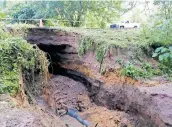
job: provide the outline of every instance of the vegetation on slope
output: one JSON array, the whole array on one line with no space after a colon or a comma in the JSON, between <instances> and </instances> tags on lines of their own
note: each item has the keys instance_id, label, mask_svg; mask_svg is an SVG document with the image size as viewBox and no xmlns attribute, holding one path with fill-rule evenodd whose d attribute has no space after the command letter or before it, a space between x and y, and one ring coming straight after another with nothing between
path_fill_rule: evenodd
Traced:
<instances>
[{"instance_id":1,"label":"vegetation on slope","mask_svg":"<svg viewBox=\"0 0 172 127\"><path fill-rule=\"evenodd\" d=\"M170 75L172 71L167 71L167 68L171 70L169 65L163 63L167 63L171 62L167 58L167 61L165 62L160 61L161 65L155 68L151 64L146 62L147 61L142 60L142 53L146 53L147 54L151 57L154 51L154 50L151 45L156 45L158 41L155 41L155 36L145 34L145 30L147 30L146 34L147 33L149 33L148 29L136 29L120 30L100 29L84 29L80 28L76 29L71 28L67 28L66 30L72 32L78 33L82 36L81 37L79 41L79 47L78 51L81 56L85 54L88 51L94 51L96 54L96 58L99 63L100 61L100 72L102 68L103 67L101 67L103 63L105 55L111 47L112 48L122 48L126 50L131 50L136 57L134 58L142 61L138 68L131 60L130 63L126 63L123 61L116 61L121 64L122 69L123 67L122 74L129 76L133 78L138 78L140 77L147 78L151 77L155 75L159 75L166 74ZM163 46L166 46L165 42ZM168 56L170 56L169 53Z\"/></svg>"},{"instance_id":2,"label":"vegetation on slope","mask_svg":"<svg viewBox=\"0 0 172 127\"><path fill-rule=\"evenodd\" d=\"M34 77L36 73L35 71L40 71L40 73L38 74L46 75L48 70L47 69L48 64L44 53L40 51L37 47L33 48L33 46L29 44L24 40L20 37L14 37L9 34L10 33L5 32L5 28L2 26L5 25L1 23L0 32L0 76L0 93L10 93L13 95L19 92L20 88L19 84L19 80L21 77L20 72L22 72L23 74L23 76L26 74L25 73L29 73L30 79L34 80ZM24 78L29 78L27 77L23 77Z\"/></svg>"},{"instance_id":3,"label":"vegetation on slope","mask_svg":"<svg viewBox=\"0 0 172 127\"><path fill-rule=\"evenodd\" d=\"M74 32L81 34L81 37L79 41L79 50L78 48L79 55L83 55L84 54L89 50L95 51L96 53L96 55L97 61L101 62L103 58L106 51L112 47L126 48L134 46L141 47L148 45L148 44L143 41L141 41L140 34L140 30L134 29L136 30L119 30L101 29L75 29L77 28L73 29L72 28L70 29L66 29L67 31Z\"/></svg>"},{"instance_id":4,"label":"vegetation on slope","mask_svg":"<svg viewBox=\"0 0 172 127\"><path fill-rule=\"evenodd\" d=\"M168 1L163 2L161 1L152 3L157 7L156 12L152 13L150 18L148 16L148 24L143 24L140 26L144 29L124 30L95 29L83 29L79 28L71 29L68 28L67 31L71 31L79 33L81 36L79 43L79 47L78 51L80 55L84 55L88 50L96 51L96 58L99 63L100 61L100 72L102 69L102 65L104 61L104 57L107 52L112 48L122 48L126 50L130 49L135 55L139 60L141 57L144 49L149 56L153 56L152 55L155 50L155 54L153 57L161 63L159 68L165 73L171 73L171 65L170 67L171 59L171 50L170 45L172 44L171 35L170 33L172 32L171 7L172 2ZM16 4L12 4L12 8L10 7L10 3L6 2L3 6L9 9L10 11L6 13L9 16L5 16L3 12L0 16L1 18L8 17L16 18L15 22L18 21L34 24L34 21L31 21L30 19L47 19L45 18L62 21L54 25L78 27L94 27L103 28L109 23L119 17L118 12L121 12L123 2L105 1L107 2L91 1L57 1L53 2L45 1L35 2L31 2L19 2ZM132 77L148 77L154 73L147 71L141 64L141 70L137 68L133 63L125 63L125 65L123 66L125 74ZM161 47L167 50L164 52L156 52L155 49ZM46 23L51 24L49 19ZM150 69L151 68L153 71L153 67L147 67ZM29 19L29 20L21 20L23 19Z\"/></svg>"}]
</instances>

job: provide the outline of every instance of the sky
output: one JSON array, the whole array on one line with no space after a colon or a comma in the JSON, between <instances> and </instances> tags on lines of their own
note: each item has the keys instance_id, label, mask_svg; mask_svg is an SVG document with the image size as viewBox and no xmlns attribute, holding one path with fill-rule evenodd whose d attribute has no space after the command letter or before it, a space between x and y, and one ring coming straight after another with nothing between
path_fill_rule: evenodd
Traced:
<instances>
[{"instance_id":1,"label":"sky","mask_svg":"<svg viewBox=\"0 0 172 127\"><path fill-rule=\"evenodd\" d=\"M135 7L136 8L134 8L123 15L121 16L120 20L123 21L129 20L133 22L134 22L135 19L135 22L141 22L139 21L144 22L145 22L147 21L149 16L153 13L154 13L155 9L155 6L153 6L153 0L150 0L149 3L145 4L144 0L143 1L139 1Z\"/></svg>"}]
</instances>

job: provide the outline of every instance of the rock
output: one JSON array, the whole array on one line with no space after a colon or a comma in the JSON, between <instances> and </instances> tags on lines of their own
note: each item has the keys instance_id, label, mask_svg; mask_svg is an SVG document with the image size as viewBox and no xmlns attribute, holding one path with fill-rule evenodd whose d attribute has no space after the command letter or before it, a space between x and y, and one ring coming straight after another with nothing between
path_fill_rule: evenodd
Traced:
<instances>
[{"instance_id":1,"label":"rock","mask_svg":"<svg viewBox=\"0 0 172 127\"><path fill-rule=\"evenodd\" d=\"M60 100L59 103L62 103L60 104L64 103L64 100Z\"/></svg>"},{"instance_id":2,"label":"rock","mask_svg":"<svg viewBox=\"0 0 172 127\"><path fill-rule=\"evenodd\" d=\"M61 110L57 110L57 112L59 115L63 115L66 114L66 110L62 109Z\"/></svg>"},{"instance_id":3,"label":"rock","mask_svg":"<svg viewBox=\"0 0 172 127\"><path fill-rule=\"evenodd\" d=\"M110 115L110 119L113 119L115 117L111 116Z\"/></svg>"}]
</instances>

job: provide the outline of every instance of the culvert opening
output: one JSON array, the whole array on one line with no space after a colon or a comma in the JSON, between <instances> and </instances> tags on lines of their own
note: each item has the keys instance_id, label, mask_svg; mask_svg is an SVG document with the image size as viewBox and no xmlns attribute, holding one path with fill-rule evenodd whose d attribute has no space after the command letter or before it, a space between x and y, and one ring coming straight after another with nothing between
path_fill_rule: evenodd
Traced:
<instances>
[{"instance_id":1,"label":"culvert opening","mask_svg":"<svg viewBox=\"0 0 172 127\"><path fill-rule=\"evenodd\" d=\"M47 59L48 59L50 63L49 68L49 73L53 74L54 75L60 75L65 76L71 78L76 81L78 81L84 84L92 84L87 80L85 75L77 71L70 69L65 68L60 65L69 64L71 63L69 63L70 61L68 56L72 54L78 54L74 52L69 52L68 50L71 46L66 44L60 45L50 45L40 44L38 45L37 45L41 50L47 53Z\"/></svg>"},{"instance_id":2,"label":"culvert opening","mask_svg":"<svg viewBox=\"0 0 172 127\"><path fill-rule=\"evenodd\" d=\"M54 74L58 74L59 71L57 70L60 69L60 64L64 64L64 62L68 59L64 57L62 57L66 54L69 54L69 52L65 52L65 51L68 47L72 47L69 45L65 45L67 44L61 45L51 45L41 44L36 45L43 51L47 53L47 57L50 63L49 70L50 73Z\"/></svg>"},{"instance_id":3,"label":"culvert opening","mask_svg":"<svg viewBox=\"0 0 172 127\"><path fill-rule=\"evenodd\" d=\"M64 114L64 109L63 105L67 105L81 112L79 114L90 121L95 121L96 118L100 122L99 126L102 127L107 126L107 127L123 125L128 126L132 125L133 126L140 127L144 126L151 127L157 126L149 117L145 116L144 117L139 113L137 107L139 106L133 102L133 106L126 104L129 103L125 94L126 94L124 88L119 88L115 91L106 89L102 87L102 83L87 76L75 70L68 69L61 66L61 65L66 64L70 64L70 55L77 54L76 52L72 52L68 50L71 46L66 44L62 45L55 45L39 44L38 47L43 51L47 53L47 57L50 61L49 72L58 77L52 78L50 84L52 85L52 89L50 90L52 95L48 95L50 100L52 100L49 105L53 104L53 108L57 114ZM65 116L61 118L70 125L70 122L66 119L71 119ZM103 119L107 120L101 123L102 118ZM135 93L134 89L129 89ZM53 101L56 101L55 105ZM78 127L81 125L76 125ZM128 108L125 107L128 106Z\"/></svg>"}]
</instances>

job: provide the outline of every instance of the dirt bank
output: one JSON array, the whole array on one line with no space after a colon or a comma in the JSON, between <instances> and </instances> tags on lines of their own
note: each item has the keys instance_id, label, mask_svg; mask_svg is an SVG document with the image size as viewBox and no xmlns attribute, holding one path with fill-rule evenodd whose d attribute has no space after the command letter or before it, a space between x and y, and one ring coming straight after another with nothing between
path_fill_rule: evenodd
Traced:
<instances>
[{"instance_id":1,"label":"dirt bank","mask_svg":"<svg viewBox=\"0 0 172 127\"><path fill-rule=\"evenodd\" d=\"M143 126L148 127L156 126L155 124L148 119L147 120L140 115L136 112L129 112L133 110L127 110L124 112L123 106L128 106L126 105L121 105L120 101L119 100L124 98L120 97L123 96L118 92L119 99L115 101L113 97L113 101L110 100L110 94L108 97L107 93L110 91L105 91L100 88L96 85L97 91L93 83L91 88L88 84L86 87L83 83L79 82L67 77L61 76L53 76L50 82L48 83L50 84L49 88L46 88L42 97L44 101L45 99L46 104L48 104L46 108L49 109L55 114L59 116L64 114L66 113L64 109L65 109L64 105L68 107L68 108L72 108L76 109L80 112L80 116L84 119L89 120L92 124L92 126L97 124L98 122L99 127L112 127L112 126L116 127L124 125L130 126L143 127ZM76 121L77 120L72 119L68 116L65 115L60 118L67 124L72 127L76 125L78 125L77 127L83 126ZM97 92L96 96L95 94L95 89ZM133 105L130 105L130 109ZM110 102L105 102L105 101L109 101ZM104 96L104 98L101 97ZM131 113L136 113L134 114Z\"/></svg>"},{"instance_id":2,"label":"dirt bank","mask_svg":"<svg viewBox=\"0 0 172 127\"><path fill-rule=\"evenodd\" d=\"M32 44L37 44L44 51L50 53L48 54L53 54L52 57L57 56L65 61L62 62L71 63L83 63L87 65L92 70L99 72L100 67L100 63L96 60L96 53L93 51L89 51L87 52L81 57L78 56L78 51L79 43L81 35L79 33L73 32L68 32L60 29L42 28L30 28L32 29L28 29L28 32L26 37L25 38L28 42ZM119 63L118 65L116 61L120 59L124 61L125 62L133 61L136 65L140 65L144 61L148 61L154 65L155 65L159 64L154 60L146 55L142 49L138 49L138 47L134 46L130 46L127 48L121 48L117 46L113 46L107 51L104 58L103 67L106 70L113 68L119 68ZM139 56L140 54L141 58Z\"/></svg>"},{"instance_id":3,"label":"dirt bank","mask_svg":"<svg viewBox=\"0 0 172 127\"><path fill-rule=\"evenodd\" d=\"M96 61L94 52L89 52L85 54L82 58L78 56L77 47L77 34L73 33L68 33L61 31L42 29L32 29L28 35L27 39L29 43L37 44L40 49L48 53L47 57L51 63L49 67L49 72L57 76L52 77L47 88L45 88L41 99L47 104L46 107L52 111L55 115L60 115L65 113L64 109L64 105L74 108L78 109L84 118L84 114L89 114L87 118L89 120L93 123L99 122L102 127L107 123L107 127L122 125L124 121L128 121L127 124L138 127L153 127L159 126L161 127L172 126L172 112L170 112L172 109L172 99L170 96L169 91L166 95L159 93L160 89L156 90L156 92L152 94L150 91L154 91L157 87L162 86L164 82L156 82L152 83L140 82L127 77L122 78L115 72L113 70L117 71L119 67L116 63L117 58L123 58L127 60L133 59L133 53L136 51L130 52L133 50L118 49L110 51L109 52L111 55L106 54L105 60L107 73L102 77L98 72L100 65L101 64ZM157 63L153 60L144 55L142 56L146 60L156 65ZM124 115L117 117L113 114L121 114L117 112L119 111ZM169 86L164 88L164 91L168 91ZM69 120L63 119L65 121L70 124ZM106 115L105 114L109 115L107 118L102 116ZM107 109L102 112L103 108ZM114 116L112 119L109 116ZM113 121L118 121L117 123ZM95 109L95 113L93 112Z\"/></svg>"}]
</instances>

